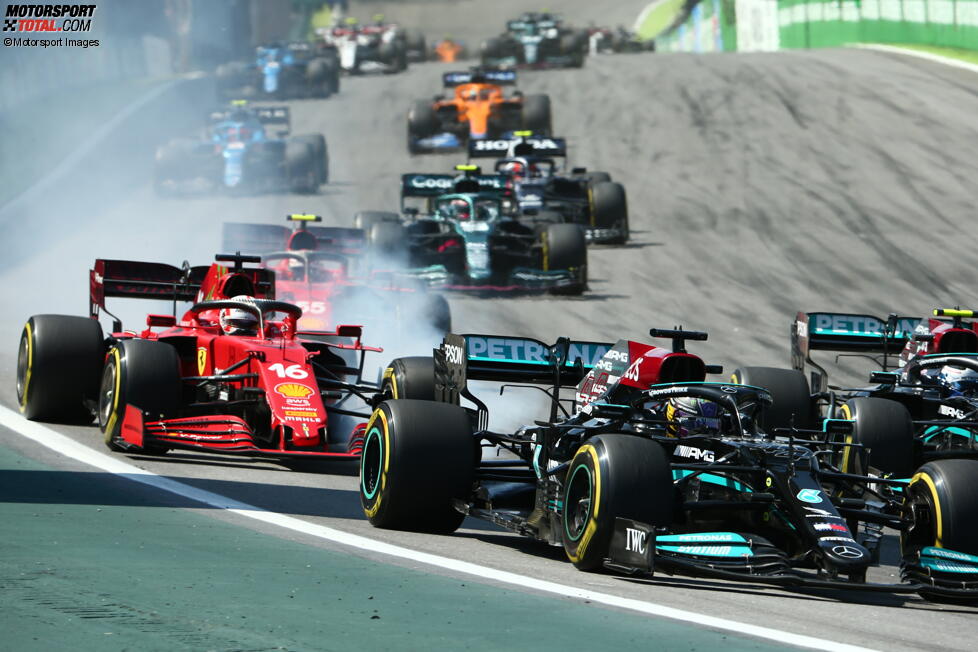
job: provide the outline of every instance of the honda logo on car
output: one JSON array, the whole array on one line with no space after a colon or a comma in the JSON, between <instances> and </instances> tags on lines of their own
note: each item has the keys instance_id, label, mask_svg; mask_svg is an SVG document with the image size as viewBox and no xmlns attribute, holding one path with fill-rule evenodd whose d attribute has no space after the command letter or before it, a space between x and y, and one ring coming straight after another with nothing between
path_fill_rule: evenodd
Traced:
<instances>
[{"instance_id":1,"label":"honda logo on car","mask_svg":"<svg viewBox=\"0 0 978 652\"><path fill-rule=\"evenodd\" d=\"M641 530L632 528L626 528L626 551L644 554L647 540L647 533Z\"/></svg>"},{"instance_id":2,"label":"honda logo on car","mask_svg":"<svg viewBox=\"0 0 978 652\"><path fill-rule=\"evenodd\" d=\"M510 140L506 139L492 140L479 140L475 141L475 151L506 151L512 146L524 142L532 145L534 149L559 149L560 147L558 143L551 139L545 138L533 138L524 140Z\"/></svg>"}]
</instances>

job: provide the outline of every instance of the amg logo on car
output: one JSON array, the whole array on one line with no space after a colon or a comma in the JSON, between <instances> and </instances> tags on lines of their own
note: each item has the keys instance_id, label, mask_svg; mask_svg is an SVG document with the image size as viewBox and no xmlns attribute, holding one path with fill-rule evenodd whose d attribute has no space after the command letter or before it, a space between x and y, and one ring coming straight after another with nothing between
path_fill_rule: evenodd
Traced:
<instances>
[{"instance_id":1,"label":"amg logo on car","mask_svg":"<svg viewBox=\"0 0 978 652\"><path fill-rule=\"evenodd\" d=\"M675 456L700 460L711 463L715 462L715 455L713 451L701 449L696 447L684 445L678 445L675 450Z\"/></svg>"},{"instance_id":2,"label":"amg logo on car","mask_svg":"<svg viewBox=\"0 0 978 652\"><path fill-rule=\"evenodd\" d=\"M630 528L626 528L626 551L632 552L636 552L641 554L645 553L647 538L647 533L641 530Z\"/></svg>"},{"instance_id":3,"label":"amg logo on car","mask_svg":"<svg viewBox=\"0 0 978 652\"><path fill-rule=\"evenodd\" d=\"M967 413L963 410L959 409L946 405L941 404L938 409L939 414L952 417L952 418L961 419L965 418Z\"/></svg>"}]
</instances>

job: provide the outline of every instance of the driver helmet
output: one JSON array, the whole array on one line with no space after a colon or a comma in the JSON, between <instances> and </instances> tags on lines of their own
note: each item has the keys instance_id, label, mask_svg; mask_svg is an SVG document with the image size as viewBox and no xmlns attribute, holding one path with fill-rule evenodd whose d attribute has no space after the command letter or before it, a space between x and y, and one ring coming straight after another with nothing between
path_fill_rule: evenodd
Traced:
<instances>
[{"instance_id":1,"label":"driver helmet","mask_svg":"<svg viewBox=\"0 0 978 652\"><path fill-rule=\"evenodd\" d=\"M219 321L222 331L227 335L252 336L257 335L258 319L255 313L239 307L232 308L222 308L219 314ZM254 298L246 295L233 296L231 300L246 303L254 304Z\"/></svg>"},{"instance_id":2,"label":"driver helmet","mask_svg":"<svg viewBox=\"0 0 978 652\"><path fill-rule=\"evenodd\" d=\"M978 395L978 371L968 368L950 365L941 368L938 378L938 382L950 390L952 396L958 396L963 395L974 396Z\"/></svg>"},{"instance_id":3,"label":"driver helmet","mask_svg":"<svg viewBox=\"0 0 978 652\"><path fill-rule=\"evenodd\" d=\"M467 220L471 217L469 203L462 199L452 199L451 204L452 214L458 219L463 220Z\"/></svg>"},{"instance_id":4,"label":"driver helmet","mask_svg":"<svg viewBox=\"0 0 978 652\"><path fill-rule=\"evenodd\" d=\"M501 166L500 171L503 174L509 175L514 177L523 176L526 170L524 164L519 161L510 161Z\"/></svg>"},{"instance_id":5,"label":"driver helmet","mask_svg":"<svg viewBox=\"0 0 978 652\"><path fill-rule=\"evenodd\" d=\"M670 436L677 437L699 434L719 434L721 425L721 409L718 403L704 399L689 397L677 397L669 400L666 405L667 431Z\"/></svg>"}]
</instances>

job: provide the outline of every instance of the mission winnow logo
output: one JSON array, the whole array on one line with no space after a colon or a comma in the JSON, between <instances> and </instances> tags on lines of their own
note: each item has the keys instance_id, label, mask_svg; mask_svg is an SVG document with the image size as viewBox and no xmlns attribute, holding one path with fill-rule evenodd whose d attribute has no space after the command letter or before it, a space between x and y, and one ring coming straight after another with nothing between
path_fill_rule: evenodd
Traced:
<instances>
[{"instance_id":1,"label":"mission winnow logo","mask_svg":"<svg viewBox=\"0 0 978 652\"><path fill-rule=\"evenodd\" d=\"M4 18L3 31L30 32L87 32L91 30L94 15L96 10L96 5L66 4L12 4L7 6Z\"/></svg>"}]
</instances>

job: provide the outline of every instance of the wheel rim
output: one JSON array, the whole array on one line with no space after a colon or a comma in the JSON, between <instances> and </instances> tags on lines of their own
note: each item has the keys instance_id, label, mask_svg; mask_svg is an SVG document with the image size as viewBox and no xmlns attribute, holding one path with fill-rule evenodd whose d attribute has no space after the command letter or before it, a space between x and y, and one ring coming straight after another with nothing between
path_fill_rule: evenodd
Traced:
<instances>
[{"instance_id":1,"label":"wheel rim","mask_svg":"<svg viewBox=\"0 0 978 652\"><path fill-rule=\"evenodd\" d=\"M374 500L379 488L383 461L383 438L379 429L375 427L368 432L364 445L361 457L361 490L366 500Z\"/></svg>"},{"instance_id":2,"label":"wheel rim","mask_svg":"<svg viewBox=\"0 0 978 652\"><path fill-rule=\"evenodd\" d=\"M935 510L932 497L929 491L924 488L910 486L909 514L912 525L905 531L902 540L904 552L936 544L937 538L937 525L934 518Z\"/></svg>"},{"instance_id":3,"label":"wheel rim","mask_svg":"<svg viewBox=\"0 0 978 652\"><path fill-rule=\"evenodd\" d=\"M564 507L565 513L565 533L570 541L578 541L583 535L590 519L593 496L593 481L590 469L586 465L582 464L575 467L567 488Z\"/></svg>"},{"instance_id":4,"label":"wheel rim","mask_svg":"<svg viewBox=\"0 0 978 652\"><path fill-rule=\"evenodd\" d=\"M31 363L31 345L29 333L26 329L22 335L20 344L18 351L16 373L16 388L18 401L21 406L26 405L27 391L28 387Z\"/></svg>"},{"instance_id":5,"label":"wheel rim","mask_svg":"<svg viewBox=\"0 0 978 652\"><path fill-rule=\"evenodd\" d=\"M100 427L104 430L109 421L114 408L116 397L116 377L118 370L114 356L111 355L102 377L99 394L98 418Z\"/></svg>"}]
</instances>

